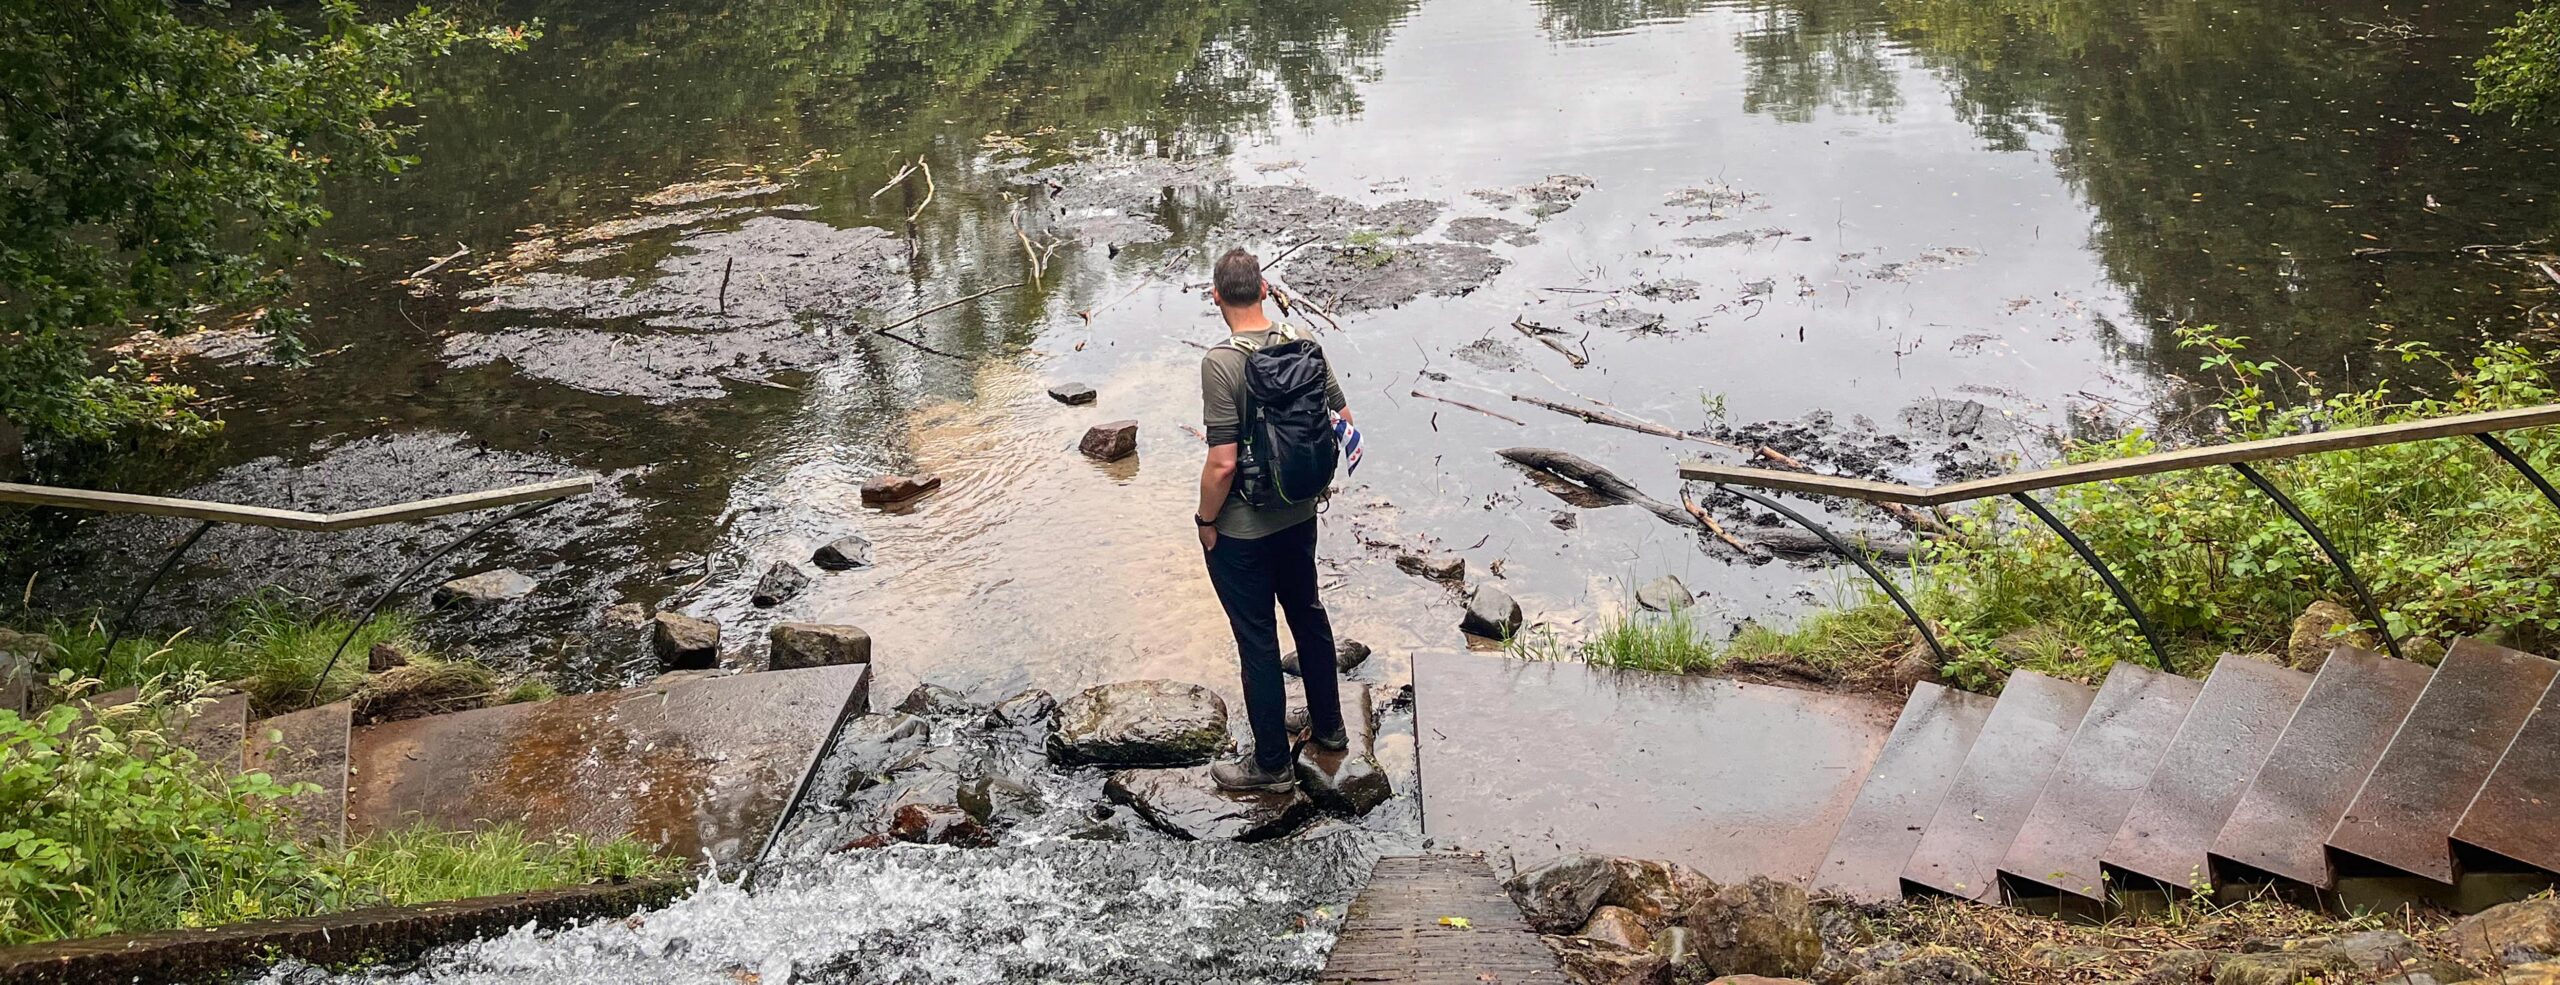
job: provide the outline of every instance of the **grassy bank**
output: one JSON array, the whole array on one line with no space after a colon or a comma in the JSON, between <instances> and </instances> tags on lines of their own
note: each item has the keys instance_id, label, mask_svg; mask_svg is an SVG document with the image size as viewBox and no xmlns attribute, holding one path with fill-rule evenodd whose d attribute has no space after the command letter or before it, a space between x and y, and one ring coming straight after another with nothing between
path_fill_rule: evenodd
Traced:
<instances>
[{"instance_id":1,"label":"grassy bank","mask_svg":"<svg viewBox=\"0 0 2560 985\"><path fill-rule=\"evenodd\" d=\"M2560 555L2560 513L2510 468L2474 440L2447 439L2309 456L2260 466L2348 553L2388 617L2388 632L2403 641L2483 635L2526 650L2560 651L2560 582L2551 578L2548 559ZM2049 507L2113 566L2165 637L2180 669L2197 673L2225 652L2280 652L2306 604L2322 599L2353 604L2348 585L2304 533L2230 469L2207 468L2045 493ZM1991 688L2016 668L2093 681L2118 659L2152 660L2128 616L2066 545L2009 503L1988 500L1947 516L1957 536L1924 544L1904 577L1909 593L1955 654L1940 670L1961 686ZM2209 441L2237 441L2545 404L2556 399L2550 357L2498 343L2467 363L2446 366L2449 382L2440 396L2375 389L2332 394L2274 362L2249 359L2244 341L2204 330L2182 335L2220 386L2204 413ZM1856 676L1900 658L1917 638L1887 601L1861 585L1841 605L1809 613L1787 629L1750 627L1725 644L1710 644L1681 615L1618 618L1580 649L1593 663L1690 673L1746 662L1793 663L1822 674ZM2141 455L2162 447L2150 432L2136 428L2110 440L2070 444L2063 458L2076 463ZM2560 436L2521 430L2502 437L2538 468L2560 474ZM2400 347L2402 359L2439 358L2417 347ZM2279 375L2295 400L2272 397Z\"/></svg>"},{"instance_id":2,"label":"grassy bank","mask_svg":"<svg viewBox=\"0 0 2560 985\"><path fill-rule=\"evenodd\" d=\"M294 792L264 773L227 775L173 744L147 712L114 713L88 721L71 705L59 705L33 717L0 710L0 945L301 915L369 905L415 903L582 883L603 878L665 875L682 866L627 840L536 839L512 828L468 833L416 830L368 838L337 851L295 843L271 802Z\"/></svg>"}]
</instances>

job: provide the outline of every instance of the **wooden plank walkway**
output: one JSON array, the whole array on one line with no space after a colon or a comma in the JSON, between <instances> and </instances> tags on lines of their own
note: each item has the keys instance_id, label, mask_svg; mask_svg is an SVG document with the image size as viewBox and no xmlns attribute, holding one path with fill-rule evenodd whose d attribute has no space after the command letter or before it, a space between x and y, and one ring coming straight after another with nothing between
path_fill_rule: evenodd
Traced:
<instances>
[{"instance_id":1,"label":"wooden plank walkway","mask_svg":"<svg viewBox=\"0 0 2560 985\"><path fill-rule=\"evenodd\" d=\"M1318 981L1322 985L1395 982L1416 985L1474 985L1566 982L1555 957L1539 940L1479 855L1440 854L1381 858L1346 917L1346 925ZM1443 917L1461 918L1469 925L1462 929L1440 923Z\"/></svg>"}]
</instances>

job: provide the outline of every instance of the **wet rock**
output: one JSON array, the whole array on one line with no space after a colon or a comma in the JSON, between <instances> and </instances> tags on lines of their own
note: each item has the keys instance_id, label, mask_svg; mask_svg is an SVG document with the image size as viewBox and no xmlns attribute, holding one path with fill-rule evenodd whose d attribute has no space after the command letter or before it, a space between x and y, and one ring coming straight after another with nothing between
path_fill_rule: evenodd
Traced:
<instances>
[{"instance_id":1,"label":"wet rock","mask_svg":"<svg viewBox=\"0 0 2560 985\"><path fill-rule=\"evenodd\" d=\"M861 501L867 505L890 505L905 502L941 487L943 480L937 475L926 473L914 475L891 475L874 477L864 482L860 492Z\"/></svg>"},{"instance_id":2,"label":"wet rock","mask_svg":"<svg viewBox=\"0 0 2560 985\"><path fill-rule=\"evenodd\" d=\"M1548 934L1572 934L1582 926L1614 885L1617 876L1611 857L1583 854L1562 857L1523 871L1503 883L1506 890L1532 928Z\"/></svg>"},{"instance_id":3,"label":"wet rock","mask_svg":"<svg viewBox=\"0 0 2560 985\"><path fill-rule=\"evenodd\" d=\"M921 683L909 692L894 706L897 711L908 714L940 718L945 717L975 717L981 712L964 694L948 687L930 683Z\"/></svg>"},{"instance_id":4,"label":"wet rock","mask_svg":"<svg viewBox=\"0 0 2560 985\"><path fill-rule=\"evenodd\" d=\"M1468 594L1460 628L1471 635L1505 641L1516 633L1525 619L1521 607L1507 592L1496 586L1486 584L1474 587Z\"/></svg>"},{"instance_id":5,"label":"wet rock","mask_svg":"<svg viewBox=\"0 0 2560 985\"><path fill-rule=\"evenodd\" d=\"M1252 842L1290 834L1313 813L1313 804L1301 793L1234 792L1217 789L1206 766L1173 769L1130 770L1114 773L1105 784L1106 797L1132 807L1150 824L1170 835L1189 840Z\"/></svg>"},{"instance_id":6,"label":"wet rock","mask_svg":"<svg viewBox=\"0 0 2560 985\"><path fill-rule=\"evenodd\" d=\"M1086 690L1059 704L1048 746L1051 759L1064 765L1096 765L1120 767L1170 767L1203 765L1223 748L1227 739L1227 710L1221 697L1204 687L1189 683L1152 679L1103 684Z\"/></svg>"},{"instance_id":7,"label":"wet rock","mask_svg":"<svg viewBox=\"0 0 2560 985\"><path fill-rule=\"evenodd\" d=\"M1802 888L1757 876L1746 882L1728 885L1679 913L1677 920L1691 931L1698 954L1707 969L1718 974L1756 974L1774 976L1802 976L1819 965L1823 948L1809 900Z\"/></svg>"},{"instance_id":8,"label":"wet rock","mask_svg":"<svg viewBox=\"0 0 2560 985\"><path fill-rule=\"evenodd\" d=\"M1568 981L1581 985L1667 985L1674 981L1672 963L1661 955L1577 936L1542 935L1540 939L1555 955Z\"/></svg>"},{"instance_id":9,"label":"wet rock","mask_svg":"<svg viewBox=\"0 0 2560 985\"><path fill-rule=\"evenodd\" d=\"M873 564L871 542L859 535L845 535L820 547L812 554L812 563L823 570L834 571L854 570Z\"/></svg>"},{"instance_id":10,"label":"wet rock","mask_svg":"<svg viewBox=\"0 0 2560 985\"><path fill-rule=\"evenodd\" d=\"M773 627L769 634L768 669L783 670L871 663L872 639L863 629L851 625L807 623L781 623Z\"/></svg>"},{"instance_id":11,"label":"wet rock","mask_svg":"<svg viewBox=\"0 0 2560 985\"><path fill-rule=\"evenodd\" d=\"M1909 949L1903 957L1882 969L1860 976L1852 985L1994 985L1994 979L1960 951L1948 947L1928 946Z\"/></svg>"},{"instance_id":12,"label":"wet rock","mask_svg":"<svg viewBox=\"0 0 2560 985\"><path fill-rule=\"evenodd\" d=\"M1336 638L1336 675L1348 675L1364 663L1372 653L1371 648L1360 642L1346 638ZM1293 649L1284 653L1281 659L1281 665L1283 672L1294 676L1302 674L1297 650Z\"/></svg>"},{"instance_id":13,"label":"wet rock","mask_svg":"<svg viewBox=\"0 0 2560 985\"><path fill-rule=\"evenodd\" d=\"M652 615L647 605L636 602L626 602L609 606L602 615L601 622L604 627L618 633L635 633L649 628Z\"/></svg>"},{"instance_id":14,"label":"wet rock","mask_svg":"<svg viewBox=\"0 0 2560 985\"><path fill-rule=\"evenodd\" d=\"M1671 961L1675 966L1688 964L1694 957L1693 935L1687 928L1675 925L1661 927L1653 931L1652 942L1648 949Z\"/></svg>"},{"instance_id":15,"label":"wet rock","mask_svg":"<svg viewBox=\"0 0 2560 985\"><path fill-rule=\"evenodd\" d=\"M2162 950L2153 956L2150 970L2140 979L2141 985L2204 985L2212 981L2214 966L2229 955L2213 950Z\"/></svg>"},{"instance_id":16,"label":"wet rock","mask_svg":"<svg viewBox=\"0 0 2560 985\"><path fill-rule=\"evenodd\" d=\"M652 648L663 671L711 669L718 666L720 657L720 626L715 622L671 612L660 612L652 621Z\"/></svg>"},{"instance_id":17,"label":"wet rock","mask_svg":"<svg viewBox=\"0 0 2560 985\"><path fill-rule=\"evenodd\" d=\"M1559 510L1550 515L1549 520L1550 524L1560 530L1574 530L1578 525L1578 517L1572 512L1568 510Z\"/></svg>"},{"instance_id":18,"label":"wet rock","mask_svg":"<svg viewBox=\"0 0 2560 985\"><path fill-rule=\"evenodd\" d=\"M957 806L941 805L907 804L896 809L888 834L901 842L975 848L994 846L994 838L975 818Z\"/></svg>"},{"instance_id":19,"label":"wet rock","mask_svg":"<svg viewBox=\"0 0 2560 985\"><path fill-rule=\"evenodd\" d=\"M2436 958L2408 935L2398 931L2375 930L2354 933L2303 944L2340 955L2380 980L2394 982L2426 976L2441 982L2455 982L2470 976L2468 970Z\"/></svg>"},{"instance_id":20,"label":"wet rock","mask_svg":"<svg viewBox=\"0 0 2560 985\"><path fill-rule=\"evenodd\" d=\"M796 596L810 584L810 578L795 566L787 562L775 562L762 575L751 591L751 603L758 607L770 608L781 604Z\"/></svg>"},{"instance_id":21,"label":"wet rock","mask_svg":"<svg viewBox=\"0 0 2560 985\"><path fill-rule=\"evenodd\" d=\"M2432 667L2440 665L2445 657L2447 649L2444 643L2432 637L2415 636L2401 640L2400 645L2403 657L2409 661Z\"/></svg>"},{"instance_id":22,"label":"wet rock","mask_svg":"<svg viewBox=\"0 0 2560 985\"><path fill-rule=\"evenodd\" d=\"M899 713L862 715L846 723L830 756L830 765L841 764L843 772L842 785L837 798L840 805L847 803L854 794L877 785L891 772L890 767L925 747L930 740L930 723L920 717Z\"/></svg>"},{"instance_id":23,"label":"wet rock","mask_svg":"<svg viewBox=\"0 0 2560 985\"><path fill-rule=\"evenodd\" d=\"M1120 420L1092 426L1080 441L1079 450L1086 456L1102 461L1117 461L1136 454L1138 422L1134 420Z\"/></svg>"},{"instance_id":24,"label":"wet rock","mask_svg":"<svg viewBox=\"0 0 2560 985\"><path fill-rule=\"evenodd\" d=\"M2286 648L2287 666L2316 672L2337 645L2350 645L2371 650L2377 645L2371 633L2363 630L2346 630L2361 620L2352 611L2335 602L2322 600L2311 603L2295 621Z\"/></svg>"},{"instance_id":25,"label":"wet rock","mask_svg":"<svg viewBox=\"0 0 2560 985\"><path fill-rule=\"evenodd\" d=\"M1600 898L1601 904L1629 910L1650 924L1657 924L1718 893L1721 889L1712 879L1685 865L1674 862L1627 858L1610 858L1609 863L1612 879Z\"/></svg>"},{"instance_id":26,"label":"wet rock","mask_svg":"<svg viewBox=\"0 0 2560 985\"><path fill-rule=\"evenodd\" d=\"M408 657L397 644L382 641L373 645L368 651L367 672L371 674L377 674L410 664ZM9 707L1 703L0 707Z\"/></svg>"},{"instance_id":27,"label":"wet rock","mask_svg":"<svg viewBox=\"0 0 2560 985\"><path fill-rule=\"evenodd\" d=\"M1466 564L1463 556L1452 554L1408 554L1399 554L1396 560L1397 567L1409 574L1447 583L1464 582Z\"/></svg>"},{"instance_id":28,"label":"wet rock","mask_svg":"<svg viewBox=\"0 0 2560 985\"><path fill-rule=\"evenodd\" d=\"M2560 961L2547 961L2497 969L2495 974L2464 982L2460 985L2560 985ZM2395 981L2386 985L2399 985Z\"/></svg>"},{"instance_id":29,"label":"wet rock","mask_svg":"<svg viewBox=\"0 0 2560 985\"><path fill-rule=\"evenodd\" d=\"M1072 406L1088 405L1097 401L1098 395L1093 387L1080 383L1065 383L1049 388L1048 395L1060 403Z\"/></svg>"},{"instance_id":30,"label":"wet rock","mask_svg":"<svg viewBox=\"0 0 2560 985\"><path fill-rule=\"evenodd\" d=\"M1351 748L1341 751L1324 750L1311 742L1302 744L1295 759L1295 770L1301 789L1318 808L1332 814L1356 817L1365 815L1392 797L1392 785L1384 770L1366 748L1367 743L1355 741Z\"/></svg>"},{"instance_id":31,"label":"wet rock","mask_svg":"<svg viewBox=\"0 0 2560 985\"><path fill-rule=\"evenodd\" d=\"M2458 956L2474 966L2520 965L2560 958L2560 899L2546 898L2502 904L2455 922L2450 932Z\"/></svg>"},{"instance_id":32,"label":"wet rock","mask_svg":"<svg viewBox=\"0 0 2560 985\"><path fill-rule=\"evenodd\" d=\"M1945 677L1935 654L1924 641L1915 640L1895 661L1891 668L1895 682L1906 692L1919 683L1943 683Z\"/></svg>"},{"instance_id":33,"label":"wet rock","mask_svg":"<svg viewBox=\"0 0 2560 985\"><path fill-rule=\"evenodd\" d=\"M982 823L998 827L1008 827L1041 814L1047 807L1036 789L1014 778L994 775L981 775L963 779L958 790L958 806Z\"/></svg>"},{"instance_id":34,"label":"wet rock","mask_svg":"<svg viewBox=\"0 0 2560 985\"><path fill-rule=\"evenodd\" d=\"M1645 950L1649 948L1651 935L1642 919L1633 911L1622 907L1603 905L1594 910L1590 918L1578 932L1577 936L1633 950Z\"/></svg>"},{"instance_id":35,"label":"wet rock","mask_svg":"<svg viewBox=\"0 0 2560 985\"><path fill-rule=\"evenodd\" d=\"M997 703L990 712L988 718L990 724L1001 727L1029 725L1047 721L1057 711L1058 703L1048 691L1034 688L1016 694Z\"/></svg>"},{"instance_id":36,"label":"wet rock","mask_svg":"<svg viewBox=\"0 0 2560 985\"><path fill-rule=\"evenodd\" d=\"M1676 575L1666 574L1639 587L1636 593L1636 599L1641 608L1661 612L1670 612L1685 608L1694 603L1695 596Z\"/></svg>"},{"instance_id":37,"label":"wet rock","mask_svg":"<svg viewBox=\"0 0 2560 985\"><path fill-rule=\"evenodd\" d=\"M2325 981L2340 973L2351 973L2358 970L2353 959L2343 954L2324 948L2304 951L2281 951L2227 955L2215 964L2213 982L2217 985L2295 985L2307 979Z\"/></svg>"},{"instance_id":38,"label":"wet rock","mask_svg":"<svg viewBox=\"0 0 2560 985\"><path fill-rule=\"evenodd\" d=\"M1451 350L1451 355L1461 361L1485 370L1499 372L1513 372L1526 365L1519 349L1503 339L1480 338Z\"/></svg>"},{"instance_id":39,"label":"wet rock","mask_svg":"<svg viewBox=\"0 0 2560 985\"><path fill-rule=\"evenodd\" d=\"M438 608L499 603L521 598L532 593L538 585L533 579L511 568L502 568L450 580L438 586L432 594L432 604Z\"/></svg>"}]
</instances>

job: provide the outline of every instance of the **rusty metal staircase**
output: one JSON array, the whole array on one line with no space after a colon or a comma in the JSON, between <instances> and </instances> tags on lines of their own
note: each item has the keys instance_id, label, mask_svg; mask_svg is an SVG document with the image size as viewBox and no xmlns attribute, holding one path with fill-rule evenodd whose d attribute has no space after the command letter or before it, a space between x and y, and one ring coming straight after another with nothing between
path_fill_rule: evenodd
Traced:
<instances>
[{"instance_id":1,"label":"rusty metal staircase","mask_svg":"<svg viewBox=\"0 0 2560 985\"><path fill-rule=\"evenodd\" d=\"M1814 877L1814 887L1872 901L1937 893L2071 912L2100 912L2172 893L2268 888L2315 903L2362 905L2422 899L2469 912L2551 885L2560 857L2560 662L2463 639L2436 669L2342 646L2313 675L2244 657L2226 657L2202 683L2123 663L2095 690L2021 671L1994 703L1925 684L1913 694Z\"/></svg>"}]
</instances>

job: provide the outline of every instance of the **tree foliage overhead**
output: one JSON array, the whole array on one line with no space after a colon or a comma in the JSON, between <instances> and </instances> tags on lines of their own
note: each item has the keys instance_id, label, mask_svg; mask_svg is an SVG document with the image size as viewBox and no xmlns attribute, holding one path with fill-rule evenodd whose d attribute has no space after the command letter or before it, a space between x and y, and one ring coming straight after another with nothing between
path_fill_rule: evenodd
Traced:
<instances>
[{"instance_id":1,"label":"tree foliage overhead","mask_svg":"<svg viewBox=\"0 0 2560 985\"><path fill-rule=\"evenodd\" d=\"M463 43L519 47L527 36L520 30L465 31L456 20L423 8L393 20L368 23L350 0L325 0L310 24L296 24L272 8L242 15L151 0L0 0L0 421L43 436L100 437L133 425L184 430L205 426L185 406L187 391L154 383L130 367L100 368L92 352L106 334L140 323L168 332L211 309L239 310L293 359L300 313L287 304L291 266L301 258L311 230L329 216L321 201L322 184L334 176L391 173L412 162L397 152L405 128L386 123L382 114L410 102L403 74Z\"/></svg>"},{"instance_id":2,"label":"tree foliage overhead","mask_svg":"<svg viewBox=\"0 0 2560 985\"><path fill-rule=\"evenodd\" d=\"M2475 108L2483 112L2510 114L2524 123L2560 122L2560 2L2542 2L2522 13L2515 23L2499 30L2495 46L2479 60Z\"/></svg>"}]
</instances>

